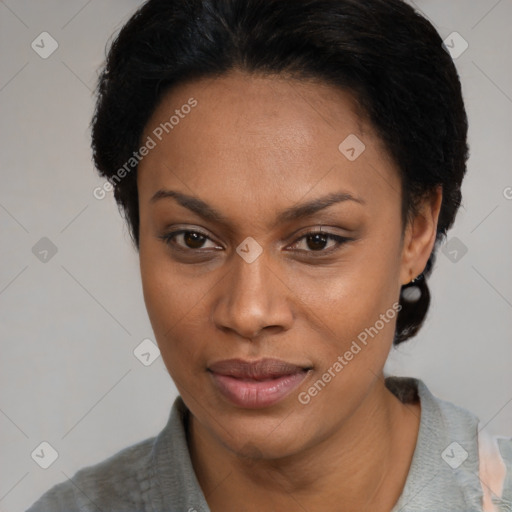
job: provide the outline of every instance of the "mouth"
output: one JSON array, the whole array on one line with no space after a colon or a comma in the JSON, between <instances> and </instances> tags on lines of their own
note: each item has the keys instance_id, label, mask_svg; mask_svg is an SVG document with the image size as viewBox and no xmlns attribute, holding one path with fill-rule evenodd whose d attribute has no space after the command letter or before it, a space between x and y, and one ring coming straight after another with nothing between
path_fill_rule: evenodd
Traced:
<instances>
[{"instance_id":1,"label":"mouth","mask_svg":"<svg viewBox=\"0 0 512 512\"><path fill-rule=\"evenodd\" d=\"M300 385L313 368L309 366L303 366L276 359L263 359L251 362L238 359L232 359L217 362L210 365L208 370L218 391L232 404L241 408L256 409L268 407L281 401Z\"/></svg>"}]
</instances>

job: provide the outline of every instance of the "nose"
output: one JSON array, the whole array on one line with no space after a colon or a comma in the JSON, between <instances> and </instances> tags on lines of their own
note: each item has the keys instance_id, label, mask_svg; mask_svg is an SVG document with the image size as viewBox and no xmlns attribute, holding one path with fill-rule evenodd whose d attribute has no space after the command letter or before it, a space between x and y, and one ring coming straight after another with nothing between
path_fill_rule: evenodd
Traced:
<instances>
[{"instance_id":1,"label":"nose","mask_svg":"<svg viewBox=\"0 0 512 512\"><path fill-rule=\"evenodd\" d=\"M288 330L293 323L292 294L277 272L277 269L273 269L263 253L254 261L249 263L235 254L231 269L216 289L218 295L214 303L212 318L216 326L223 331L236 332L239 336L252 340L264 332L271 332L276 333Z\"/></svg>"}]
</instances>

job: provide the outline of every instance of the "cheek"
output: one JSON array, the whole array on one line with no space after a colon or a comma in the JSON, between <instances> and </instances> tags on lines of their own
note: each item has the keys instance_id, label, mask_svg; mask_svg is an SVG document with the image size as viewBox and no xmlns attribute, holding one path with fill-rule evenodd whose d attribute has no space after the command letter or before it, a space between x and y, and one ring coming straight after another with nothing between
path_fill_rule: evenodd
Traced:
<instances>
[{"instance_id":1,"label":"cheek","mask_svg":"<svg viewBox=\"0 0 512 512\"><path fill-rule=\"evenodd\" d=\"M397 264L394 257L384 258L381 253L369 251L360 251L360 257L353 260L319 281L311 278L303 281L304 287L303 299L307 307L303 311L304 316L309 314L309 328L313 327L321 335L315 336L316 342L310 346L318 364L318 374L314 377L328 383L324 398L339 396L346 393L353 394L354 389L367 389L371 381L381 372L389 353L394 335L399 306L396 291L395 268ZM330 401L318 400L318 406L322 407Z\"/></svg>"},{"instance_id":2,"label":"cheek","mask_svg":"<svg viewBox=\"0 0 512 512\"><path fill-rule=\"evenodd\" d=\"M169 273L162 272L161 266L153 258L149 258L141 255L141 274L143 291L146 308L155 333L165 332L175 323L181 314L184 315L184 302L180 300L177 290L176 283L172 278L173 276ZM170 284L174 282L174 287Z\"/></svg>"},{"instance_id":3,"label":"cheek","mask_svg":"<svg viewBox=\"0 0 512 512\"><path fill-rule=\"evenodd\" d=\"M201 366L204 349L207 340L205 334L207 330L208 313L205 308L209 290L213 286L206 280L198 278L191 287L190 278L187 278L176 263L173 263L161 248L146 246L141 241L140 260L141 274L144 298L147 311L163 360L172 377L182 381L185 375Z\"/></svg>"},{"instance_id":4,"label":"cheek","mask_svg":"<svg viewBox=\"0 0 512 512\"><path fill-rule=\"evenodd\" d=\"M398 300L396 296L396 264L391 257L388 262L369 251L358 251L358 257L351 257L342 265L321 273L317 271L313 275L289 276L289 287L298 298L297 304L304 304L302 311L309 322L315 324L324 331L331 334L327 338L337 349L349 342L366 328L371 326L392 307L394 302Z\"/></svg>"},{"instance_id":5,"label":"cheek","mask_svg":"<svg viewBox=\"0 0 512 512\"><path fill-rule=\"evenodd\" d=\"M299 402L315 409L314 415L340 418L350 415L362 402L375 381L381 374L392 344L398 310L398 301L389 300L389 294L384 292L382 288L373 290L373 293L363 293L357 284L361 282L356 279L354 285L346 281L340 288L344 293L326 293L323 298L324 302L323 317L326 321L320 336L316 337L316 344L312 344L310 353L314 354L317 367L314 376L300 391ZM335 411L332 406L335 403L340 405Z\"/></svg>"},{"instance_id":6,"label":"cheek","mask_svg":"<svg viewBox=\"0 0 512 512\"><path fill-rule=\"evenodd\" d=\"M168 330L196 306L200 302L201 291L197 286L191 287L177 264L171 260L164 247L162 242L151 240L149 236L141 237L139 254L142 285L146 307L153 326L156 331Z\"/></svg>"},{"instance_id":7,"label":"cheek","mask_svg":"<svg viewBox=\"0 0 512 512\"><path fill-rule=\"evenodd\" d=\"M144 297L148 314L163 361L180 394L196 393L195 384L198 366L196 356L202 349L194 340L200 339L191 333L192 323L189 317L194 297L182 292L183 288L180 284L178 275L161 272L156 265L142 266L142 274Z\"/></svg>"}]
</instances>

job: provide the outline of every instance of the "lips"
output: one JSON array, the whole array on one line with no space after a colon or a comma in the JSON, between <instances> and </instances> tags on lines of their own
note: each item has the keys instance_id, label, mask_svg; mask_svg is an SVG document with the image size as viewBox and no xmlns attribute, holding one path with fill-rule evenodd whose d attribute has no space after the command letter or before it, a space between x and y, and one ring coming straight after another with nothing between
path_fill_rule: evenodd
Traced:
<instances>
[{"instance_id":1,"label":"lips","mask_svg":"<svg viewBox=\"0 0 512 512\"><path fill-rule=\"evenodd\" d=\"M256 361L246 361L239 359L231 359L217 362L210 365L208 370L218 391L234 405L244 408L262 408L271 406L282 400L301 384L308 374L310 367L297 365L279 359L263 359Z\"/></svg>"}]
</instances>

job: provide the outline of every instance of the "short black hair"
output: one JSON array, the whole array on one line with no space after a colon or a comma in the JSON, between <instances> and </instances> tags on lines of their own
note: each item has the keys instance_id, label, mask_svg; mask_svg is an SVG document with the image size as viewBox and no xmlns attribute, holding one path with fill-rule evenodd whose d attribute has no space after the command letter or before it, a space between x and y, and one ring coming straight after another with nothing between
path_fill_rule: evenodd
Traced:
<instances>
[{"instance_id":1,"label":"short black hair","mask_svg":"<svg viewBox=\"0 0 512 512\"><path fill-rule=\"evenodd\" d=\"M139 218L136 166L120 180L118 172L140 146L143 129L165 93L178 84L207 77L217 77L236 69L255 74L282 75L298 79L316 79L353 94L361 112L370 122L398 168L402 186L402 226L415 215L419 202L441 184L443 192L435 245L419 281L403 285L394 341L396 345L415 335L422 325L430 304L430 295L426 280L432 270L438 245L452 225L461 202L461 186L469 153L467 142L468 128L460 81L453 61L433 25L403 0L148 0L137 10L113 40L98 81L96 110L92 122L92 144L94 161L99 173L113 183L115 198L128 223L135 246L139 246ZM417 287L421 293L417 300L411 300L410 287Z\"/></svg>"}]
</instances>

